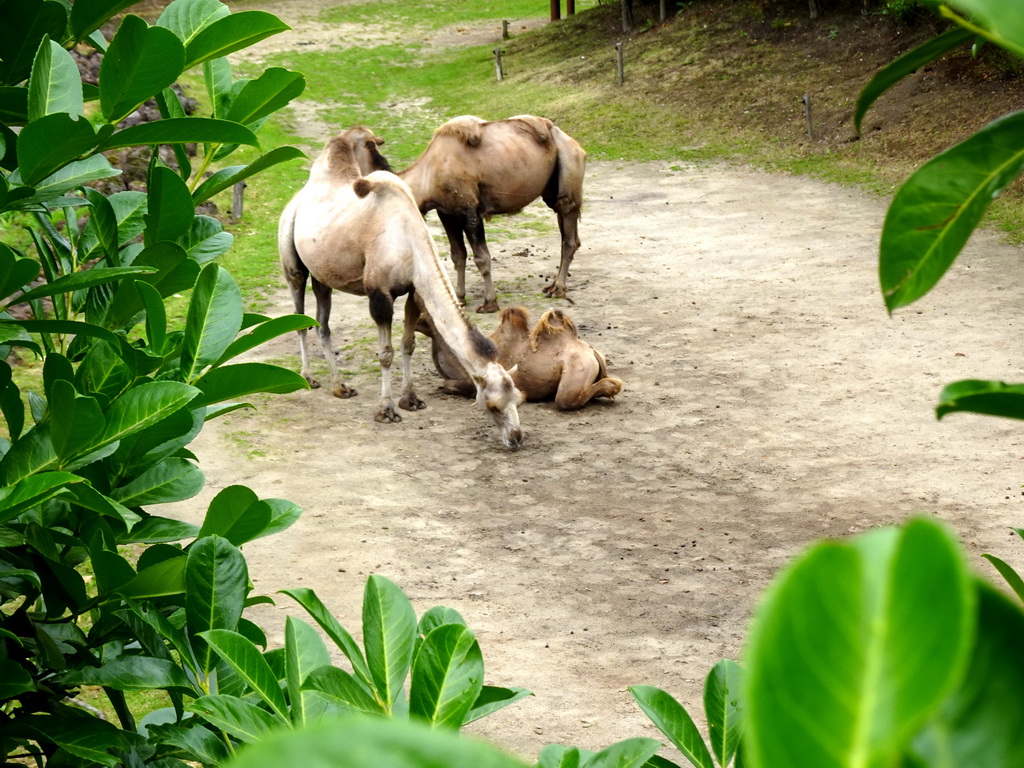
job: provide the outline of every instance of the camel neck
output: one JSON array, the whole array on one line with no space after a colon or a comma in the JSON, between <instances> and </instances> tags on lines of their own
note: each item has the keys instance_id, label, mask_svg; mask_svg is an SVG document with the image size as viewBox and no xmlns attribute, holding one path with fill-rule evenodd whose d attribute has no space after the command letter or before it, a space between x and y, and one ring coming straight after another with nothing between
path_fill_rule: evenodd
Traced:
<instances>
[{"instance_id":1,"label":"camel neck","mask_svg":"<svg viewBox=\"0 0 1024 768\"><path fill-rule=\"evenodd\" d=\"M430 188L431 179L429 173L428 164L421 163L419 158L410 166L397 174L410 188L413 194L417 207L422 210L422 206L426 197L426 190Z\"/></svg>"}]
</instances>

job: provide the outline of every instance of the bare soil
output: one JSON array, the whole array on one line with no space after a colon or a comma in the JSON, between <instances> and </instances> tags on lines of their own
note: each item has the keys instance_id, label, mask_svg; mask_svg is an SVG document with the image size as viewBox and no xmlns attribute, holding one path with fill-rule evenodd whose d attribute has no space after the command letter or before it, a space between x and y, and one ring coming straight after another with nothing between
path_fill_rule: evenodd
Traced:
<instances>
[{"instance_id":1,"label":"bare soil","mask_svg":"<svg viewBox=\"0 0 1024 768\"><path fill-rule=\"evenodd\" d=\"M786 562L820 537L843 537L920 514L934 515L956 530L977 570L986 571L982 551L1020 564L1022 549L1008 527L1021 524L1024 443L1016 423L957 414L938 423L932 410L942 384L968 377L1020 379L1017 289L1024 281L1021 251L981 232L939 288L913 308L887 317L877 287L877 242L886 203L863 193L820 182L733 167L593 162L588 168L581 248L571 273L569 310L587 340L603 351L626 388L617 399L565 414L544 403L520 409L527 442L519 453L503 450L491 420L468 400L442 394L423 339L414 361L420 392L429 406L394 425L374 423L379 381L365 300L337 294L334 306L335 342L360 396L335 400L327 388L270 398L258 408L214 420L194 445L209 479L205 499L231 483L248 484L262 496L290 498L306 511L290 532L246 545L255 590L267 594L295 585L313 588L348 628L358 634L362 586L368 574L381 573L405 588L419 613L438 603L458 609L479 636L490 684L529 687L536 695L470 728L527 758L552 741L596 749L631 735L657 736L625 689L632 684L656 684L699 711L704 675L719 658L742 659L744 631L764 589ZM524 226L523 234L494 247L496 278L524 293L535 316L550 303L539 293L557 267L557 233L536 234ZM278 608L262 608L273 647L282 644L283 615L302 612L281 595ZM259 351L260 358L295 364L296 342L289 336ZM480 281L470 271L470 302L480 298ZM538 202L524 218L553 218ZM282 286L274 310L292 311ZM486 331L496 318L476 317Z\"/></svg>"}]
</instances>

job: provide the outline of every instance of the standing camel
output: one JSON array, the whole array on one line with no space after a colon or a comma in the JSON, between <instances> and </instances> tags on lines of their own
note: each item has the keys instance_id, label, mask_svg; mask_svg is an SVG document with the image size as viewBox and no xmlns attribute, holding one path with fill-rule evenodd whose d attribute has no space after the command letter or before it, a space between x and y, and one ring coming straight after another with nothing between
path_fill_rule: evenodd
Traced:
<instances>
[{"instance_id":1,"label":"standing camel","mask_svg":"<svg viewBox=\"0 0 1024 768\"><path fill-rule=\"evenodd\" d=\"M434 318L437 330L469 373L476 389L477 401L488 410L500 430L504 446L518 449L523 439L517 407L523 401L508 372L496 360L495 346L465 319L452 286L409 188L394 173L373 170L387 165L376 148L383 142L365 127L355 127L332 138L312 166L309 179L282 212L277 242L283 270L297 313L304 313L306 279L310 276L317 307L318 335L332 378L333 394L344 399L357 393L342 381L334 356L329 325L332 289L368 297L370 313L378 328L378 357L382 371L381 401L375 419L379 422L399 422L391 393L390 369L394 355L391 336L394 298L407 294L404 332L401 340L403 384L399 407L410 411L424 408L426 404L415 395L409 360L415 345L415 325L423 306ZM298 331L303 375L313 387L319 386L311 372L304 331Z\"/></svg>"},{"instance_id":2,"label":"standing camel","mask_svg":"<svg viewBox=\"0 0 1024 768\"><path fill-rule=\"evenodd\" d=\"M491 276L491 259L484 234L484 220L494 214L516 213L539 197L556 212L561 238L561 258L558 274L543 292L552 297L565 297L568 269L580 244L578 233L586 153L578 143L546 118L525 115L489 122L473 116L456 117L438 128L419 160L398 175L409 185L422 213L436 210L449 240L451 256L457 271L456 295L464 304L467 251L463 233L473 250L474 260L484 282L485 300L476 312L494 312L499 309Z\"/></svg>"},{"instance_id":3,"label":"standing camel","mask_svg":"<svg viewBox=\"0 0 1024 768\"><path fill-rule=\"evenodd\" d=\"M529 315L524 307L502 309L497 329L489 336L498 348L498 361L509 370L515 384L529 401L553 399L560 410L577 410L596 397L612 398L621 392L623 382L607 375L607 365L603 355L579 337L576 327L570 318L558 309L547 310L531 331ZM432 338L432 357L446 389L468 396L472 396L473 386L453 352L435 330L427 313L420 318L417 330Z\"/></svg>"}]
</instances>

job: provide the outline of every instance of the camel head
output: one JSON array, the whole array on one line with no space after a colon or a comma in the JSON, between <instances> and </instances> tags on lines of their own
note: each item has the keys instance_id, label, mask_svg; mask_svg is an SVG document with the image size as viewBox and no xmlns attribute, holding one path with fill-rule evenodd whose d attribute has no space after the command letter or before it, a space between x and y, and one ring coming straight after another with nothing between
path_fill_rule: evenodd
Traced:
<instances>
[{"instance_id":1,"label":"camel head","mask_svg":"<svg viewBox=\"0 0 1024 768\"><path fill-rule=\"evenodd\" d=\"M477 403L486 409L500 430L502 442L505 447L514 450L522 447L523 435L519 422L518 407L525 399L523 395L515 386L512 379L515 367L510 371L503 368L499 363L492 361L487 363L483 375L474 375L473 380L477 390Z\"/></svg>"},{"instance_id":2,"label":"camel head","mask_svg":"<svg viewBox=\"0 0 1024 768\"><path fill-rule=\"evenodd\" d=\"M355 159L360 171L363 176L375 171L392 171L390 164L380 153L379 147L385 143L384 139L377 136L369 128L360 125L350 129L343 134L351 147Z\"/></svg>"}]
</instances>

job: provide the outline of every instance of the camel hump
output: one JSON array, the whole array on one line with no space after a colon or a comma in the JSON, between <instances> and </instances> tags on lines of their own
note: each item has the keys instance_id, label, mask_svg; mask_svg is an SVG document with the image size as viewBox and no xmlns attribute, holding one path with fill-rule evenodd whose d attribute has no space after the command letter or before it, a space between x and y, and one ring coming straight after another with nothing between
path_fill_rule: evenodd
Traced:
<instances>
[{"instance_id":1,"label":"camel hump","mask_svg":"<svg viewBox=\"0 0 1024 768\"><path fill-rule=\"evenodd\" d=\"M464 115L453 119L442 125L435 132L435 136L451 136L471 147L477 147L481 142L485 121L480 118L469 115Z\"/></svg>"},{"instance_id":2,"label":"camel hump","mask_svg":"<svg viewBox=\"0 0 1024 768\"><path fill-rule=\"evenodd\" d=\"M527 335L529 334L529 318L527 309L524 307L507 307L502 309L499 318L499 325L510 325L514 330Z\"/></svg>"},{"instance_id":3,"label":"camel hump","mask_svg":"<svg viewBox=\"0 0 1024 768\"><path fill-rule=\"evenodd\" d=\"M551 141L553 131L555 127L552 121L546 118L532 115L519 115L508 118L506 122L516 126L525 133L531 136L538 144L545 145Z\"/></svg>"},{"instance_id":4,"label":"camel hump","mask_svg":"<svg viewBox=\"0 0 1024 768\"><path fill-rule=\"evenodd\" d=\"M543 314L530 334L530 344L533 351L537 350L538 344L542 336L554 336L568 331L575 338L579 338L577 329L572 320L559 309L550 309Z\"/></svg>"}]
</instances>

